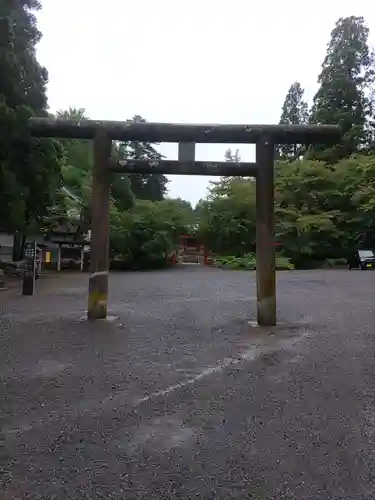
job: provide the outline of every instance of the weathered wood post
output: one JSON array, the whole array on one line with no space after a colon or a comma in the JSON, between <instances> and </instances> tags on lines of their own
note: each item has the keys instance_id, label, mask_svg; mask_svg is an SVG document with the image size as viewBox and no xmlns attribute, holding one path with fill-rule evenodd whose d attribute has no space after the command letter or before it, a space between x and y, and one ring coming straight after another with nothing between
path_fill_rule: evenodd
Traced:
<instances>
[{"instance_id":1,"label":"weathered wood post","mask_svg":"<svg viewBox=\"0 0 375 500\"><path fill-rule=\"evenodd\" d=\"M94 139L94 163L92 183L91 229L90 268L89 289L87 319L105 319L107 314L108 279L109 263L109 212L110 190L110 178L108 169L111 152L112 141L109 139L104 130L100 130L96 135Z\"/></svg>"},{"instance_id":2,"label":"weathered wood post","mask_svg":"<svg viewBox=\"0 0 375 500\"><path fill-rule=\"evenodd\" d=\"M276 300L275 277L275 258L274 235L274 146L273 139L263 135L256 144L256 162L258 167L258 171L256 183L256 269L257 291L257 321L260 326L272 326L276 325Z\"/></svg>"}]
</instances>

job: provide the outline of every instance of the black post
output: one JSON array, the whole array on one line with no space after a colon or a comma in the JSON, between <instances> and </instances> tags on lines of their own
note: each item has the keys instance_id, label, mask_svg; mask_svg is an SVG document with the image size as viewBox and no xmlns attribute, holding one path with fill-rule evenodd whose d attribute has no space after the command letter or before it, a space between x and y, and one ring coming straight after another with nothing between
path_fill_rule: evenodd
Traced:
<instances>
[{"instance_id":1,"label":"black post","mask_svg":"<svg viewBox=\"0 0 375 500\"><path fill-rule=\"evenodd\" d=\"M274 235L274 142L268 137L264 135L256 144L256 160L258 168L258 172L256 184L256 264L257 286L257 321L260 326L272 326L276 325L276 303L275 280L275 258Z\"/></svg>"},{"instance_id":2,"label":"black post","mask_svg":"<svg viewBox=\"0 0 375 500\"><path fill-rule=\"evenodd\" d=\"M25 267L23 273L23 278L22 295L27 295L29 296L34 295L35 291L36 271L36 242L34 241L25 244L24 249Z\"/></svg>"}]
</instances>

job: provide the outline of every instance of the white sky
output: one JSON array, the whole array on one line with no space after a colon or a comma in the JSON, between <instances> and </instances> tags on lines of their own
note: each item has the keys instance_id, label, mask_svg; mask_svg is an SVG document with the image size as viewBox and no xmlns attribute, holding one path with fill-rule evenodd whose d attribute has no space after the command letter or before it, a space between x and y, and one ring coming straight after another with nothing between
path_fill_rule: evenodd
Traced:
<instances>
[{"instance_id":1,"label":"white sky","mask_svg":"<svg viewBox=\"0 0 375 500\"><path fill-rule=\"evenodd\" d=\"M70 107L85 108L89 117L95 119L124 120L138 113L149 121L207 123L278 123L286 91L295 80L299 80L306 91L306 97L310 100L316 91L317 79L331 30L338 18L351 15L364 16L370 28L371 43L375 44L375 8L370 0L268 0L262 1L236 0L87 0L42 0L43 9L38 15L39 27L44 35L38 49L39 60L49 71L48 97L51 112ZM168 193L195 202L205 195L209 177L172 177ZM196 160L222 160L228 145L197 145ZM254 147L240 145L241 160L254 162ZM177 145L165 143L160 149L170 159L177 159Z\"/></svg>"}]
</instances>

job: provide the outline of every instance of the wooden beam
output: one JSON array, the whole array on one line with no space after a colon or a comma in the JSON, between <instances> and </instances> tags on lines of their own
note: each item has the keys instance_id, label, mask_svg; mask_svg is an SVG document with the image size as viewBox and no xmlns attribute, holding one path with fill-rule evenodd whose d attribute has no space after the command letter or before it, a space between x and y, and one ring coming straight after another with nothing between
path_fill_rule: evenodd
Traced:
<instances>
[{"instance_id":1,"label":"wooden beam","mask_svg":"<svg viewBox=\"0 0 375 500\"><path fill-rule=\"evenodd\" d=\"M117 162L111 161L109 167L110 172L115 173L127 173L131 174L135 173L146 174L188 175L223 176L242 176L251 177L256 176L258 171L256 163L240 163L218 162L186 162L181 163L178 161L168 160L154 161L132 160Z\"/></svg>"},{"instance_id":2,"label":"wooden beam","mask_svg":"<svg viewBox=\"0 0 375 500\"><path fill-rule=\"evenodd\" d=\"M265 135L271 138L275 144L285 144L334 143L339 141L342 135L341 128L337 125L245 125L178 124L145 122L137 123L130 121L121 122L88 120L76 121L34 117L29 119L28 123L31 134L36 137L48 137L82 139L93 139L99 131L104 131L109 139L123 141L166 142L227 143L255 143Z\"/></svg>"},{"instance_id":3,"label":"wooden beam","mask_svg":"<svg viewBox=\"0 0 375 500\"><path fill-rule=\"evenodd\" d=\"M272 326L276 325L276 301L275 278L275 257L274 234L274 145L271 139L266 137L260 140L256 146L256 159L259 168L256 185L256 266L257 288L257 321L260 326Z\"/></svg>"}]
</instances>

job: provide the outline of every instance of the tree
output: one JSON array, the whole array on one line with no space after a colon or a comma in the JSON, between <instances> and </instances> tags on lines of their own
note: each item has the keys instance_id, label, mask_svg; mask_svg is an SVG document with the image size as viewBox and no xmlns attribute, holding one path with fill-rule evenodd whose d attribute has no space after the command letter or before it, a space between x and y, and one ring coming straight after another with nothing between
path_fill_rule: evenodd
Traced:
<instances>
[{"instance_id":1,"label":"tree","mask_svg":"<svg viewBox=\"0 0 375 500\"><path fill-rule=\"evenodd\" d=\"M135 197L132 191L131 186L131 182L129 176L125 175L117 174L113 174L111 184L111 193L117 208L121 211L125 211L133 207L135 202Z\"/></svg>"},{"instance_id":2,"label":"tree","mask_svg":"<svg viewBox=\"0 0 375 500\"><path fill-rule=\"evenodd\" d=\"M94 160L93 151L93 145L91 140L84 140L64 139L60 141L63 144L65 161L63 168L63 180L64 186L81 199L85 208L86 217L89 213L89 204L91 196L91 187L92 169ZM134 196L131 190L129 176L116 174L112 176L111 185L113 201L121 212L128 209L134 205ZM84 109L70 108L67 110L60 110L56 115L58 119L67 120L83 120L88 118ZM117 160L122 157L121 148L121 144L115 143L113 145L112 156Z\"/></svg>"},{"instance_id":3,"label":"tree","mask_svg":"<svg viewBox=\"0 0 375 500\"><path fill-rule=\"evenodd\" d=\"M201 200L197 209L200 215L199 236L210 248L214 253L231 254L237 256L242 255L255 249L255 183L245 178L231 178L211 185L208 200L204 202Z\"/></svg>"},{"instance_id":4,"label":"tree","mask_svg":"<svg viewBox=\"0 0 375 500\"><path fill-rule=\"evenodd\" d=\"M94 158L93 155L93 146L91 140L61 139L60 141L63 147L64 153L63 180L64 186L77 196L83 198L85 189L91 182L91 175ZM78 109L72 107L67 110L61 110L57 112L56 117L61 120L80 120L87 119L86 113L83 108Z\"/></svg>"},{"instance_id":5,"label":"tree","mask_svg":"<svg viewBox=\"0 0 375 500\"><path fill-rule=\"evenodd\" d=\"M234 154L230 148L225 152L225 161L232 163L239 163L241 160L239 149L236 149Z\"/></svg>"},{"instance_id":6,"label":"tree","mask_svg":"<svg viewBox=\"0 0 375 500\"><path fill-rule=\"evenodd\" d=\"M354 155L347 159L342 159L332 168L322 161L301 159L292 162L288 160L276 163L275 204L276 217L275 238L282 246L282 251L297 267L301 267L323 262L328 259L344 258L356 248L375 248L375 155ZM256 215L254 183L249 179L232 179L231 181L218 183L211 187L208 199L200 201L196 209L199 214L199 235L215 254L241 256L255 250L255 237Z\"/></svg>"},{"instance_id":7,"label":"tree","mask_svg":"<svg viewBox=\"0 0 375 500\"><path fill-rule=\"evenodd\" d=\"M167 189L168 180L164 175L158 174L150 174L146 175L138 174L132 174L130 177L130 185L135 197L141 199L155 201L159 201L164 199ZM137 142L133 141L128 143L122 143L119 148L119 152L120 160L132 159L139 160L160 161L164 156L156 150L151 144L143 142ZM138 122L144 122L147 120L136 114L131 121Z\"/></svg>"},{"instance_id":8,"label":"tree","mask_svg":"<svg viewBox=\"0 0 375 500\"><path fill-rule=\"evenodd\" d=\"M209 181L211 188L211 193L216 192L215 190L220 190L221 188L226 189L236 177L230 176L222 176L219 181ZM224 154L225 161L229 163L241 163L241 158L240 153L238 148L233 152L229 147Z\"/></svg>"},{"instance_id":9,"label":"tree","mask_svg":"<svg viewBox=\"0 0 375 500\"><path fill-rule=\"evenodd\" d=\"M289 163L278 163L276 167L277 171L276 192L276 238L283 246L285 255L291 258L295 264L299 265L303 261L339 256L345 246L342 229L343 225L341 218L348 203L348 199L338 183L338 172L330 169L322 162L314 161L299 160Z\"/></svg>"},{"instance_id":10,"label":"tree","mask_svg":"<svg viewBox=\"0 0 375 500\"><path fill-rule=\"evenodd\" d=\"M351 16L346 18L340 18L331 33L331 37L318 81L320 86L314 98L311 119L311 123L330 124L338 124L342 127L344 134L341 143L329 148L317 145L310 150L309 157L326 160L332 163L342 158L348 157L352 154L364 150L368 141L366 127L370 111L370 104L366 93L373 79L373 71L372 56L369 49L368 42L369 31L362 17Z\"/></svg>"},{"instance_id":11,"label":"tree","mask_svg":"<svg viewBox=\"0 0 375 500\"><path fill-rule=\"evenodd\" d=\"M160 202L159 206L162 207L159 209L170 216L175 223L175 225L179 234L185 233L190 233L195 231L197 227L197 217L195 212L190 202L186 200L179 198L166 198Z\"/></svg>"},{"instance_id":12,"label":"tree","mask_svg":"<svg viewBox=\"0 0 375 500\"><path fill-rule=\"evenodd\" d=\"M171 252L177 248L179 235L186 231L187 219L181 204L176 200L169 200L157 202L152 202L148 200L136 200L134 207L126 212L112 211L111 216L111 244L112 256L121 260L124 266L132 269L164 267Z\"/></svg>"},{"instance_id":13,"label":"tree","mask_svg":"<svg viewBox=\"0 0 375 500\"><path fill-rule=\"evenodd\" d=\"M30 116L47 116L46 86L48 77L47 72L36 60L35 47L41 36L37 28L35 16L32 11L41 7L36 0L21 0L17 2L0 3L0 121L2 128L0 154L0 197L2 204L0 215L0 225L11 231L18 230L24 232L40 226L49 209L54 203L57 192L61 184L61 170L62 150L59 141L53 140L31 138L27 129L27 121Z\"/></svg>"},{"instance_id":14,"label":"tree","mask_svg":"<svg viewBox=\"0 0 375 500\"><path fill-rule=\"evenodd\" d=\"M287 94L282 108L282 112L280 120L280 124L304 124L308 122L309 116L307 103L303 98L304 94L304 90L298 81L295 81L290 87ZM281 158L286 158L293 160L302 155L304 151L301 145L282 145L278 147L278 153Z\"/></svg>"},{"instance_id":15,"label":"tree","mask_svg":"<svg viewBox=\"0 0 375 500\"><path fill-rule=\"evenodd\" d=\"M112 196L117 208L121 211L127 210L134 206L135 198L144 199L155 201L161 200L165 197L167 180L164 175L114 174L111 181ZM83 140L65 139L60 141L64 147L65 157L65 163L63 169L63 175L64 185L77 195L83 197L85 191L90 198L91 190L91 176L93 161L93 148L91 140ZM149 144L136 142L126 143L114 142L112 150L112 157L117 161L128 159L161 160L162 155ZM62 110L57 113L57 118L68 120L83 120L88 118L84 109L69 108L68 110ZM135 116L133 120L144 121L141 117Z\"/></svg>"},{"instance_id":16,"label":"tree","mask_svg":"<svg viewBox=\"0 0 375 500\"><path fill-rule=\"evenodd\" d=\"M367 146L367 152L374 155L375 149L375 81L372 81L368 90L368 95L370 111L366 125L366 132L368 145ZM371 56L373 60L373 67L375 72L375 59L374 52Z\"/></svg>"}]
</instances>

